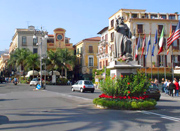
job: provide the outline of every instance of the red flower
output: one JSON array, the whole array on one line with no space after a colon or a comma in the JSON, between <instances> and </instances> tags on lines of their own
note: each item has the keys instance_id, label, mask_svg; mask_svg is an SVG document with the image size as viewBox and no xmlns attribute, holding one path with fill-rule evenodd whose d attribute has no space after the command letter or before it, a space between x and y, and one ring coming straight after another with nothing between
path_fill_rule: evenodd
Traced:
<instances>
[{"instance_id":1,"label":"red flower","mask_svg":"<svg viewBox=\"0 0 180 131\"><path fill-rule=\"evenodd\" d=\"M131 83L128 82L127 84L129 85Z\"/></svg>"},{"instance_id":2,"label":"red flower","mask_svg":"<svg viewBox=\"0 0 180 131\"><path fill-rule=\"evenodd\" d=\"M123 77L123 75L120 76Z\"/></svg>"},{"instance_id":3,"label":"red flower","mask_svg":"<svg viewBox=\"0 0 180 131\"><path fill-rule=\"evenodd\" d=\"M128 94L130 94L130 91L128 91Z\"/></svg>"}]
</instances>

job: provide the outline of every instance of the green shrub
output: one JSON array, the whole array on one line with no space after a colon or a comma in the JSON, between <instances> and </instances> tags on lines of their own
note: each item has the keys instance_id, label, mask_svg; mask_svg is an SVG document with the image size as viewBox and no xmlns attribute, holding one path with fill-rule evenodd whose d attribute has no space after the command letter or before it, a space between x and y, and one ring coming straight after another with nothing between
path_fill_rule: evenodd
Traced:
<instances>
[{"instance_id":1,"label":"green shrub","mask_svg":"<svg viewBox=\"0 0 180 131\"><path fill-rule=\"evenodd\" d=\"M157 103L156 101L152 99L144 100L135 100L127 99L123 100L117 99L111 99L99 98L95 98L93 101L94 104L96 105L100 105L104 107L106 107L112 109L129 109L127 110L136 109L154 109Z\"/></svg>"}]
</instances>

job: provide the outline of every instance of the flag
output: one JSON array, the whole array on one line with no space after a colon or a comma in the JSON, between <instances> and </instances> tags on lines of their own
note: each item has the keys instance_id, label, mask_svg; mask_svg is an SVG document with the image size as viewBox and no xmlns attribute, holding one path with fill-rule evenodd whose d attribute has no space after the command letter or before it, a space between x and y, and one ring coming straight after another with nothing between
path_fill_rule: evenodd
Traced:
<instances>
[{"instance_id":1,"label":"flag","mask_svg":"<svg viewBox=\"0 0 180 131\"><path fill-rule=\"evenodd\" d=\"M174 33L174 30L173 32L169 38L167 38L167 46L169 49L170 46L173 42L172 41Z\"/></svg>"},{"instance_id":2,"label":"flag","mask_svg":"<svg viewBox=\"0 0 180 131\"><path fill-rule=\"evenodd\" d=\"M169 37L172 37L172 25L170 25L170 30ZM167 56L169 52L169 47L171 46L168 46L168 41L167 44ZM173 31L173 33L174 33L174 32ZM167 38L167 40L168 40L168 39Z\"/></svg>"},{"instance_id":3,"label":"flag","mask_svg":"<svg viewBox=\"0 0 180 131\"><path fill-rule=\"evenodd\" d=\"M168 43L169 47L174 41L180 37L180 19L177 25L176 29L172 37L169 39Z\"/></svg>"},{"instance_id":4,"label":"flag","mask_svg":"<svg viewBox=\"0 0 180 131\"><path fill-rule=\"evenodd\" d=\"M141 58L142 58L144 50L146 43L146 35L144 35L144 37L142 45L142 51Z\"/></svg>"},{"instance_id":5,"label":"flag","mask_svg":"<svg viewBox=\"0 0 180 131\"><path fill-rule=\"evenodd\" d=\"M138 54L138 50L140 47L140 36L139 34L138 42L136 47L135 58L137 58Z\"/></svg>"},{"instance_id":6,"label":"flag","mask_svg":"<svg viewBox=\"0 0 180 131\"><path fill-rule=\"evenodd\" d=\"M151 44L151 33L150 31L148 39L148 43L147 47L146 56L144 57L147 57L149 49L149 47Z\"/></svg>"},{"instance_id":7,"label":"flag","mask_svg":"<svg viewBox=\"0 0 180 131\"><path fill-rule=\"evenodd\" d=\"M158 54L159 54L163 51L163 47L164 37L164 25L163 27L159 41L159 50Z\"/></svg>"},{"instance_id":8,"label":"flag","mask_svg":"<svg viewBox=\"0 0 180 131\"><path fill-rule=\"evenodd\" d=\"M157 36L157 29L156 32L154 42L152 50L152 56L154 56L154 53L155 47L158 41Z\"/></svg>"}]
</instances>

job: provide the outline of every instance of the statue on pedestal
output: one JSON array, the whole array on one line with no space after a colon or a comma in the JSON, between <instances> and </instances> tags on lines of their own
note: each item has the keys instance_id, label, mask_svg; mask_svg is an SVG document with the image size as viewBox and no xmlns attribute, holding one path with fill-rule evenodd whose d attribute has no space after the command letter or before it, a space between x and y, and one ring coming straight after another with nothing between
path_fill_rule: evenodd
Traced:
<instances>
[{"instance_id":1,"label":"statue on pedestal","mask_svg":"<svg viewBox=\"0 0 180 131\"><path fill-rule=\"evenodd\" d=\"M125 57L127 61L131 61L133 60L132 57L132 49L131 44L132 44L131 40L131 36L132 36L130 32L130 30L126 24L125 24L123 20L124 20L123 17L119 17L116 21L115 28L115 52L114 57L117 58L121 57Z\"/></svg>"}]
</instances>

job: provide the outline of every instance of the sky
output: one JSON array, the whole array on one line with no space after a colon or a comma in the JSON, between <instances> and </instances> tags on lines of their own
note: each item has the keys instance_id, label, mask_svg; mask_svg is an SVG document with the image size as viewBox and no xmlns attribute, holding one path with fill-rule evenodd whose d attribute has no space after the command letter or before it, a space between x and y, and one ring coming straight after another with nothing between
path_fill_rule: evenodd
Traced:
<instances>
[{"instance_id":1,"label":"sky","mask_svg":"<svg viewBox=\"0 0 180 131\"><path fill-rule=\"evenodd\" d=\"M75 44L86 38L95 37L100 35L96 34L102 29L108 25L108 18L118 11L120 9L144 9L148 12L171 13L178 12L180 15L180 0L0 0L0 51L8 49L11 42L16 28L28 28L28 25L33 25L36 29L40 29L42 25L44 30L47 30L49 34L53 34L53 30L56 28L64 28L66 31L66 37L71 38L70 43Z\"/></svg>"}]
</instances>

